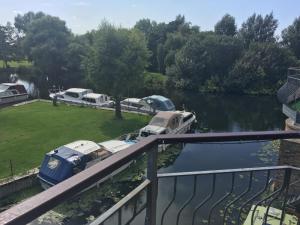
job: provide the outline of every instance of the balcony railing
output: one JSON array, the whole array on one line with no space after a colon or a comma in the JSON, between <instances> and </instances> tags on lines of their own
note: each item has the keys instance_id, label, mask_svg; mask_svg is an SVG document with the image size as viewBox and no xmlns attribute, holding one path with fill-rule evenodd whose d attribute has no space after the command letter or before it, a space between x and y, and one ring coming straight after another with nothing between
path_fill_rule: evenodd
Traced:
<instances>
[{"instance_id":1,"label":"balcony railing","mask_svg":"<svg viewBox=\"0 0 300 225\"><path fill-rule=\"evenodd\" d=\"M222 142L262 140L290 139L300 138L300 132L269 131L263 132L219 133L172 135L151 136L130 147L125 150L114 155L59 184L7 210L0 214L0 224L26 224L91 186L114 171L143 154L147 153L147 175L142 183L111 208L91 223L92 225L101 224L144 224L148 225L179 224L242 224L249 212L254 212L258 206L266 206L267 214L274 205L281 210L280 225L284 219L287 206L290 201L291 177L298 174L299 169L291 166L285 166L254 168L246 168L226 170L204 171L164 174L157 174L157 157L158 145L164 144L187 143ZM191 184L191 191L184 201L177 201L176 197L182 191L179 187L182 182ZM157 205L157 199L162 195L158 191L159 185L167 185L168 189L169 199L165 204ZM131 215L124 216L124 207L128 205L132 206ZM221 184L227 183L227 188L220 190ZM270 182L270 178L274 178L277 182ZM252 213L252 224L254 224L254 213ZM264 216L264 221L269 220L268 216ZM261 183L256 182L258 175ZM138 218L140 222L134 222Z\"/></svg>"}]
</instances>

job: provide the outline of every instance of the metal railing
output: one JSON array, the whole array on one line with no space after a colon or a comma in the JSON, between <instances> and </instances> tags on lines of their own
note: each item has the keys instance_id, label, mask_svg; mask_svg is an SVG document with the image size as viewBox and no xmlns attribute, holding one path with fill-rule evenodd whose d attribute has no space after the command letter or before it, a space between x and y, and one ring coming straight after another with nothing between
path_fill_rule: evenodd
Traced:
<instances>
[{"instance_id":1,"label":"metal railing","mask_svg":"<svg viewBox=\"0 0 300 225\"><path fill-rule=\"evenodd\" d=\"M277 96L280 102L284 104L288 104L296 100L300 97L300 68L293 67L288 69L287 81L277 92Z\"/></svg>"},{"instance_id":2,"label":"metal railing","mask_svg":"<svg viewBox=\"0 0 300 225\"><path fill-rule=\"evenodd\" d=\"M56 206L79 193L116 170L144 153L147 153L147 177L139 186L104 214L95 220L92 224L104 224L113 215L117 215L119 221L114 224L130 224L138 214L145 210L145 218L144 223L147 225L153 225L160 224L159 221L164 222L167 213L175 199L169 203L165 209L157 212L157 204L158 188L159 182L168 179L174 179L174 182L182 177L190 177L194 180L207 175L211 178L209 192L204 198L197 202L193 212L193 221L197 223L197 218L198 212L204 208L211 208L207 215L207 221L211 221L213 211L228 197L229 201L224 209L225 219L227 221L226 215L234 209L240 209L238 213L234 214L240 223L244 215L240 212L258 197L257 205L265 203L269 209L273 202L279 199L282 193L284 195L282 209L285 210L286 194L289 187L291 171L297 171L297 168L287 166L283 167L250 168L246 169L213 171L204 171L187 173L165 174L157 174L157 155L158 145L163 144L217 142L259 140L272 140L281 139L300 138L300 132L267 131L265 132L218 133L195 134L163 135L151 136L108 158L99 163L37 195L7 210L0 214L0 224L25 224L35 219ZM267 174L271 171L284 171L282 182L279 189L274 189L271 194L263 198L259 198L262 193L256 191L252 193L253 181L254 175L260 171ZM247 188L241 192L238 196L232 195L230 198L230 191L220 198L214 199L217 192L216 184L221 174L229 175L233 176L231 182L234 188L237 173L248 173L249 181ZM145 204L139 207L134 203L132 218L126 221L122 221L122 207L130 201L136 202L137 196L143 192L145 195ZM195 198L196 189L187 200L182 205L176 217L176 221L180 221L183 212ZM242 206L236 207L235 203L243 199ZM176 193L177 186L174 183L173 189ZM157 214L164 212L160 218ZM243 198L247 196L247 201Z\"/></svg>"}]
</instances>

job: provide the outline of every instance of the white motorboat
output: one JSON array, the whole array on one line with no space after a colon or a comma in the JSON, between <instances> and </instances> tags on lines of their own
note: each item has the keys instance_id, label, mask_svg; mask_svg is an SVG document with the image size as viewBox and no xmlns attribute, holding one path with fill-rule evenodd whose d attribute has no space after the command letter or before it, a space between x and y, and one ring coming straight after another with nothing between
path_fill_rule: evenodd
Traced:
<instances>
[{"instance_id":1,"label":"white motorboat","mask_svg":"<svg viewBox=\"0 0 300 225\"><path fill-rule=\"evenodd\" d=\"M157 95L153 95L151 96L145 97L141 99L139 98L128 98L121 101L121 105L122 109L130 111L134 111L152 114L154 114L160 111L174 111L175 107L172 101L169 99L163 96Z\"/></svg>"},{"instance_id":2,"label":"white motorboat","mask_svg":"<svg viewBox=\"0 0 300 225\"><path fill-rule=\"evenodd\" d=\"M3 83L1 84L0 85L0 105L9 103L16 102L24 101L28 99L28 94L24 86L25 85L14 83Z\"/></svg>"},{"instance_id":3,"label":"white motorboat","mask_svg":"<svg viewBox=\"0 0 300 225\"><path fill-rule=\"evenodd\" d=\"M92 93L94 92L90 89L74 88L70 88L65 91L61 91L52 93L48 96L52 99L56 98L58 100L57 101L69 103L70 104L85 105L97 107L109 107L113 106L114 102L110 100L109 96L108 96L104 94Z\"/></svg>"},{"instance_id":4,"label":"white motorboat","mask_svg":"<svg viewBox=\"0 0 300 225\"><path fill-rule=\"evenodd\" d=\"M184 111L160 111L155 115L149 123L148 125L141 129L140 128L138 139L144 138L150 135L165 134L180 134L188 132L190 130L193 123L196 122L196 117L193 113Z\"/></svg>"},{"instance_id":5,"label":"white motorboat","mask_svg":"<svg viewBox=\"0 0 300 225\"><path fill-rule=\"evenodd\" d=\"M97 143L90 141L83 140L79 140L59 147L50 152L46 154L40 168L39 172L38 177L43 188L48 188L63 181L80 172L109 157L114 154L123 150L135 143L134 141L129 141L113 140ZM101 183L120 172L129 166L130 163L127 163L111 174L101 180L96 182L95 185L97 185Z\"/></svg>"}]
</instances>

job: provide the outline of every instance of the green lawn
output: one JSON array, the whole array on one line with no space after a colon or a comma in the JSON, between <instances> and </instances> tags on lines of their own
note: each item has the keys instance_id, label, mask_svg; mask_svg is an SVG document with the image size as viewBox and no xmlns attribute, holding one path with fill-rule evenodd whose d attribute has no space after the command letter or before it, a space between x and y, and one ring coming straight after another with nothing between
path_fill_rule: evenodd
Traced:
<instances>
[{"instance_id":1,"label":"green lawn","mask_svg":"<svg viewBox=\"0 0 300 225\"><path fill-rule=\"evenodd\" d=\"M9 175L9 159L13 162L15 173L21 173L29 169L39 166L45 153L59 146L76 140L83 139L99 142L106 140L112 139L126 133L139 129L149 121L150 117L136 114L123 113L124 120L114 120L114 111L98 110L90 108L85 108L73 106L61 105L54 107L51 103L39 102L16 107L9 107L0 109L0 177L4 177Z\"/></svg>"},{"instance_id":2,"label":"green lawn","mask_svg":"<svg viewBox=\"0 0 300 225\"><path fill-rule=\"evenodd\" d=\"M26 60L22 60L20 61L12 61L8 62L8 65L11 67L16 68L21 66L28 67L32 65L31 63ZM4 67L4 63L1 59L0 61L0 68L3 68Z\"/></svg>"}]
</instances>

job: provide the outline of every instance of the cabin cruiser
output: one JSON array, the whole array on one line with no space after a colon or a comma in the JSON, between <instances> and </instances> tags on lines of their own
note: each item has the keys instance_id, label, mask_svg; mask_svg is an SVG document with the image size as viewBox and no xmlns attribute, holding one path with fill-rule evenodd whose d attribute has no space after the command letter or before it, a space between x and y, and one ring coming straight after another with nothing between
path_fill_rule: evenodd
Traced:
<instances>
[{"instance_id":1,"label":"cabin cruiser","mask_svg":"<svg viewBox=\"0 0 300 225\"><path fill-rule=\"evenodd\" d=\"M121 105L122 109L131 111L135 111L147 113L154 114L159 111L175 111L175 107L172 101L169 99L163 96L157 95L153 95L151 96L145 97L141 99L139 98L128 98L122 101L121 100Z\"/></svg>"},{"instance_id":2,"label":"cabin cruiser","mask_svg":"<svg viewBox=\"0 0 300 225\"><path fill-rule=\"evenodd\" d=\"M28 94L24 86L25 85L14 83L3 83L1 84L0 85L0 105L3 104L15 102L23 101L28 99Z\"/></svg>"},{"instance_id":3,"label":"cabin cruiser","mask_svg":"<svg viewBox=\"0 0 300 225\"><path fill-rule=\"evenodd\" d=\"M113 106L114 102L110 100L110 99L107 95L103 94L93 93L94 92L90 89L74 88L70 88L65 91L61 91L53 93L50 93L49 97L52 99L57 98L57 102L58 101L74 104L86 105L93 106L98 107L96 106L103 107L109 107Z\"/></svg>"},{"instance_id":4,"label":"cabin cruiser","mask_svg":"<svg viewBox=\"0 0 300 225\"><path fill-rule=\"evenodd\" d=\"M50 152L46 154L40 168L39 172L38 177L43 188L46 189L63 181L76 174L93 165L130 146L136 142L130 141L112 140L100 143L96 143L91 141L84 140L80 140L59 147ZM114 172L108 176L97 182L95 185L100 183L115 175L123 170L131 163L127 163Z\"/></svg>"},{"instance_id":5,"label":"cabin cruiser","mask_svg":"<svg viewBox=\"0 0 300 225\"><path fill-rule=\"evenodd\" d=\"M193 123L196 122L196 117L193 113L184 111L160 111L154 116L147 126L146 126L139 131L139 135L137 139L141 139L146 137L150 135L165 134L180 134L188 132L190 130Z\"/></svg>"}]
</instances>

